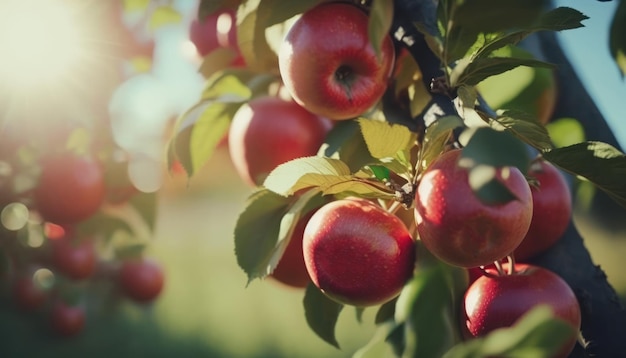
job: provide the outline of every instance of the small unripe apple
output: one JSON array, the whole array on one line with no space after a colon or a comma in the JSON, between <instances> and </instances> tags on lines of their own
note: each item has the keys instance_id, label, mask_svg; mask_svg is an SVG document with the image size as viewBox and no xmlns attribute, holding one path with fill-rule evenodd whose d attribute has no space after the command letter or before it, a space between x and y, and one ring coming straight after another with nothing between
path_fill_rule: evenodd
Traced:
<instances>
[{"instance_id":1,"label":"small unripe apple","mask_svg":"<svg viewBox=\"0 0 626 358\"><path fill-rule=\"evenodd\" d=\"M301 157L316 155L326 136L331 127L328 119L320 117L311 113L293 101L288 101L275 97L260 97L250 101L239 109L234 116L230 127L228 140L230 156L235 168L244 182L252 186L261 184L267 175L277 166L288 161Z\"/></svg>"},{"instance_id":2,"label":"small unripe apple","mask_svg":"<svg viewBox=\"0 0 626 358\"><path fill-rule=\"evenodd\" d=\"M545 251L554 245L564 234L569 224L572 211L572 201L569 187L563 176L554 165L544 160L540 160L531 165L528 175L537 181L537 186L531 186L533 202L533 213L529 230L521 244L514 250L516 259L525 260Z\"/></svg>"},{"instance_id":3,"label":"small unripe apple","mask_svg":"<svg viewBox=\"0 0 626 358\"><path fill-rule=\"evenodd\" d=\"M469 184L468 169L458 166L461 149L454 149L443 154L428 167L418 185L415 204L415 213L418 233L423 244L436 256L450 264L462 267L473 267L487 265L508 255L520 244L528 230L532 215L532 197L530 188L523 174L515 167L496 168L496 179L508 189L517 199L505 203L489 205L479 200Z\"/></svg>"},{"instance_id":4,"label":"small unripe apple","mask_svg":"<svg viewBox=\"0 0 626 358\"><path fill-rule=\"evenodd\" d=\"M382 40L380 60L370 42L368 34L368 15L362 10L354 5L343 3L323 3L307 11L293 24L280 47L279 54L279 66L281 75L286 87L296 101L313 113L332 119L339 120L353 118L364 113L379 101L385 90L392 70L395 56L392 40L388 35Z\"/></svg>"},{"instance_id":5,"label":"small unripe apple","mask_svg":"<svg viewBox=\"0 0 626 358\"><path fill-rule=\"evenodd\" d=\"M499 276L493 267L486 269L487 273L479 277L467 290L463 304L462 316L465 333L471 337L477 337L482 336L496 329L511 326L526 313L536 306L542 304L548 305L552 310L555 317L569 324L577 333L580 328L581 322L581 311L576 297L567 283L555 273L540 267L522 264L516 264L516 272ZM573 348L576 342L576 333L569 340L554 357L566 357ZM505 271L509 270L508 262L504 267Z\"/></svg>"},{"instance_id":6,"label":"small unripe apple","mask_svg":"<svg viewBox=\"0 0 626 358\"><path fill-rule=\"evenodd\" d=\"M303 241L303 252L307 270L314 284L327 296L341 303L357 306L369 306L384 303L398 295L406 282L412 276L415 258L415 247L414 242L407 229L400 219L372 203L364 200L342 199L324 205L313 215L306 226Z\"/></svg>"}]
</instances>

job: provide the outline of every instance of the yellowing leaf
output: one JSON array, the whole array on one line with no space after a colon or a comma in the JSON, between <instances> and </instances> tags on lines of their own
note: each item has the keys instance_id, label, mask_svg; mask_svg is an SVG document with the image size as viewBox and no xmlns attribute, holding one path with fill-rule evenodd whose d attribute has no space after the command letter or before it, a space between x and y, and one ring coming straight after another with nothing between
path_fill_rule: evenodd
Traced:
<instances>
[{"instance_id":1,"label":"yellowing leaf","mask_svg":"<svg viewBox=\"0 0 626 358\"><path fill-rule=\"evenodd\" d=\"M139 11L144 11L148 6L150 2L150 0L124 0L124 11L130 12Z\"/></svg>"},{"instance_id":2,"label":"yellowing leaf","mask_svg":"<svg viewBox=\"0 0 626 358\"><path fill-rule=\"evenodd\" d=\"M149 29L154 30L167 25L178 23L182 20L182 15L176 10L170 6L160 6L153 11L149 20Z\"/></svg>"},{"instance_id":3,"label":"yellowing leaf","mask_svg":"<svg viewBox=\"0 0 626 358\"><path fill-rule=\"evenodd\" d=\"M233 74L227 74L220 77L215 81L210 83L210 85L203 91L202 96L203 100L215 99L226 100L230 102L242 102L250 98L252 94L248 86L243 82L244 78L240 78Z\"/></svg>"},{"instance_id":4,"label":"yellowing leaf","mask_svg":"<svg viewBox=\"0 0 626 358\"><path fill-rule=\"evenodd\" d=\"M400 151L407 149L411 145L414 140L415 136L407 127L400 125L396 125L381 121L371 120L362 118L358 120L364 140L371 155L375 158L379 159L393 157Z\"/></svg>"},{"instance_id":5,"label":"yellowing leaf","mask_svg":"<svg viewBox=\"0 0 626 358\"><path fill-rule=\"evenodd\" d=\"M281 164L269 174L264 183L265 187L275 193L286 196L291 195L301 189L315 186L319 186L325 183L326 177L351 175L350 170L348 166L340 160L336 159L313 156L300 158Z\"/></svg>"}]
</instances>

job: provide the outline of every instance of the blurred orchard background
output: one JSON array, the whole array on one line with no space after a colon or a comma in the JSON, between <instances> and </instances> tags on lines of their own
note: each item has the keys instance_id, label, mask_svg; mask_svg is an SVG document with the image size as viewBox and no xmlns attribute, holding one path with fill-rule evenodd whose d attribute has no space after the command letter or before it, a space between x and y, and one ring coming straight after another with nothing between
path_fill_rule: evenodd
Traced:
<instances>
[{"instance_id":1,"label":"blurred orchard background","mask_svg":"<svg viewBox=\"0 0 626 358\"><path fill-rule=\"evenodd\" d=\"M218 149L207 165L189 181L185 174L167 173L163 154L174 119L198 100L205 81L198 71L201 61L189 37L189 27L196 14L196 0L177 0L170 2L181 17L150 32L138 26L146 15L130 6L122 19L125 25L154 40L153 59L143 58L127 64L126 80L115 92L108 106L115 142L132 156L129 171L134 184L142 191L158 192L157 225L147 251L163 264L166 274L165 290L155 302L145 305L124 302L115 309L92 307L88 312L85 330L76 337L62 339L50 333L36 314L17 313L10 302L0 304L0 357L6 357L315 357L347 357L368 341L374 331L373 312L366 310L362 324L357 322L355 310L345 310L340 317L337 334L342 350L337 350L321 340L306 326L301 302L303 292L270 280L253 282L246 287L246 276L236 263L232 232L238 215L251 191L234 172L225 147ZM75 81L75 76L82 76L79 63L72 63L73 36L84 31L62 19L64 3L81 3L81 11L88 11L91 1L25 0L1 0L0 45L1 50L0 75L3 90L25 91L52 111L55 106L63 106L71 95L53 105L46 102L47 93L37 93L33 84L49 81L49 85L60 91L59 83ZM626 123L623 112L626 86L609 54L607 33L617 2L575 2L557 1L558 5L573 6L589 16L584 27L560 35L566 50L622 145L626 148ZM576 222L596 263L600 264L622 297L626 299L626 273L623 269L623 258L626 251L626 231L602 228L578 215L586 208L576 207ZM12 62L10 53L31 53ZM24 58L47 59L43 61L23 62ZM142 1L127 1L140 9ZM7 44L15 46L9 53Z\"/></svg>"}]
</instances>

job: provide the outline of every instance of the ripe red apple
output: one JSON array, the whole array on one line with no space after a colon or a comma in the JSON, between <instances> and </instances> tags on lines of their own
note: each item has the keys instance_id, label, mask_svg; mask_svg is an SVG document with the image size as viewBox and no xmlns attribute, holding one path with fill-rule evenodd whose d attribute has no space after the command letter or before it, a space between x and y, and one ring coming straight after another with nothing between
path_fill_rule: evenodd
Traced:
<instances>
[{"instance_id":1,"label":"ripe red apple","mask_svg":"<svg viewBox=\"0 0 626 358\"><path fill-rule=\"evenodd\" d=\"M291 238L278 264L272 273L270 277L289 286L300 288L306 287L310 281L309 275L305 265L303 253L303 236L306 225L312 216L314 212L312 211L300 218L295 228Z\"/></svg>"},{"instance_id":2,"label":"ripe red apple","mask_svg":"<svg viewBox=\"0 0 626 358\"><path fill-rule=\"evenodd\" d=\"M372 203L364 200L341 199L324 205L312 216L305 228L303 242L303 252L307 270L314 284L327 296L341 303L357 306L370 306L386 302L398 295L405 283L412 276L415 258L415 247L414 242L407 229L400 219Z\"/></svg>"},{"instance_id":3,"label":"ripe red apple","mask_svg":"<svg viewBox=\"0 0 626 358\"><path fill-rule=\"evenodd\" d=\"M164 274L162 268L155 261L147 259L129 259L122 263L118 276L118 281L121 289L128 297L137 302L144 303L154 300L162 291L164 284Z\"/></svg>"},{"instance_id":4,"label":"ripe red apple","mask_svg":"<svg viewBox=\"0 0 626 358\"><path fill-rule=\"evenodd\" d=\"M50 313L50 321L53 331L58 334L66 337L73 336L79 333L83 330L85 323L85 311L83 307L79 305L73 306L67 304L61 301L57 301L52 307Z\"/></svg>"},{"instance_id":5,"label":"ripe red apple","mask_svg":"<svg viewBox=\"0 0 626 358\"><path fill-rule=\"evenodd\" d=\"M551 247L561 238L568 227L572 211L572 201L569 187L565 179L555 166L543 159L532 164L527 176L536 179L538 186L531 186L533 202L533 213L531 223L527 234L522 242L514 252L516 259L525 260L545 251Z\"/></svg>"},{"instance_id":6,"label":"ripe red apple","mask_svg":"<svg viewBox=\"0 0 626 358\"><path fill-rule=\"evenodd\" d=\"M293 24L280 47L279 54L279 67L284 84L297 102L315 114L337 120L353 118L364 113L379 101L386 89L393 66L395 54L391 38L387 36L382 43L380 61L370 42L368 35L368 16L362 9L350 4L334 2L321 4L306 12Z\"/></svg>"},{"instance_id":7,"label":"ripe red apple","mask_svg":"<svg viewBox=\"0 0 626 358\"><path fill-rule=\"evenodd\" d=\"M25 311L33 311L43 306L48 296L47 292L34 281L32 277L19 277L13 282L12 291L13 300L20 310Z\"/></svg>"},{"instance_id":8,"label":"ripe red apple","mask_svg":"<svg viewBox=\"0 0 626 358\"><path fill-rule=\"evenodd\" d=\"M415 206L415 213L418 233L422 242L433 254L449 264L464 267L473 267L487 265L508 255L518 246L528 231L532 215L532 197L529 185L524 176L516 167L497 168L497 180L507 187L518 199L502 204L488 205L480 201L470 187L468 179L468 169L457 166L462 150L454 149L443 154L432 163L427 169L418 185Z\"/></svg>"},{"instance_id":9,"label":"ripe red apple","mask_svg":"<svg viewBox=\"0 0 626 358\"><path fill-rule=\"evenodd\" d=\"M96 158L89 156L79 156L72 153L65 153L44 159L38 184L34 191L34 199L37 210L45 220L58 224L74 224L89 218L98 211L105 197L106 190L103 175L103 168Z\"/></svg>"},{"instance_id":10,"label":"ripe red apple","mask_svg":"<svg viewBox=\"0 0 626 358\"><path fill-rule=\"evenodd\" d=\"M230 156L235 168L243 180L251 186L261 184L267 175L278 165L296 158L315 155L324 141L326 135L330 129L330 120L314 115L293 101L286 101L276 97L259 97L242 106L235 114L230 127L228 140Z\"/></svg>"},{"instance_id":11,"label":"ripe red apple","mask_svg":"<svg viewBox=\"0 0 626 358\"><path fill-rule=\"evenodd\" d=\"M555 316L569 324L578 332L581 324L581 314L579 304L572 290L564 280L554 273L546 269L531 265L517 264L515 274L498 276L494 268L487 268L488 274L480 277L469 287L465 295L462 314L466 331L471 337L482 336L498 328L511 326L522 316L534 307L540 304L546 304L551 307ZM557 357L566 357L573 348L576 342L576 334L574 334L558 353ZM508 263L503 267L508 271Z\"/></svg>"},{"instance_id":12,"label":"ripe red apple","mask_svg":"<svg viewBox=\"0 0 626 358\"><path fill-rule=\"evenodd\" d=\"M71 235L63 238L51 241L52 255L52 263L61 273L74 280L81 280L91 277L95 271L97 260L97 255L94 246L94 241L90 238L85 238L78 240Z\"/></svg>"}]
</instances>

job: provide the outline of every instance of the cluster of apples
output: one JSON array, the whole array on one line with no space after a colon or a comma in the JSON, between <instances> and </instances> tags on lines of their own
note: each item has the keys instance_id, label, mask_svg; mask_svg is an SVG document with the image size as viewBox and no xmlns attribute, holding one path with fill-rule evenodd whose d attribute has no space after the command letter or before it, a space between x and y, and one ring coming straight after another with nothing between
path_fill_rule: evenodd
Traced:
<instances>
[{"instance_id":1,"label":"cluster of apples","mask_svg":"<svg viewBox=\"0 0 626 358\"><path fill-rule=\"evenodd\" d=\"M102 21L111 38L110 58L119 66L119 78L109 78L106 83L95 82L76 98L87 99L94 110L93 121L81 122L68 114L31 111L18 118L3 118L3 129L0 133L0 160L3 170L0 176L0 204L2 223L0 230L0 256L2 260L1 290L20 311L39 314L49 319L53 332L63 336L76 335L84 329L88 318L89 294L97 287L111 287L113 296L124 297L138 303L147 303L158 297L164 287L164 271L158 262L143 255L141 250L128 251L125 255L112 253L110 220L99 220L103 215L103 208L127 205L132 198L140 194L129 179L124 154L111 140L110 125L102 114L106 112L107 103L115 86L121 82L127 62L138 57L151 57L154 46L152 41L139 42L121 21L121 3L115 2L106 8L111 22Z\"/></svg>"},{"instance_id":2,"label":"cluster of apples","mask_svg":"<svg viewBox=\"0 0 626 358\"><path fill-rule=\"evenodd\" d=\"M103 161L93 154L81 154L63 150L63 151L42 157L36 164L38 168L34 186L31 190L3 201L4 213L15 207L24 208L26 219L20 227L12 227L10 219L3 229L4 243L2 249L5 261L4 281L15 305L22 311L47 313L54 331L64 336L75 335L83 330L86 317L86 303L83 298L90 285L104 284L113 286L113 292L140 303L150 302L160 294L164 283L164 272L158 263L139 254L122 256L105 254L109 238L105 221L91 221L105 205L125 205L136 192L130 183L124 186L114 185L106 175L106 169ZM85 231L84 225L93 226Z\"/></svg>"},{"instance_id":3,"label":"cluster of apples","mask_svg":"<svg viewBox=\"0 0 626 358\"><path fill-rule=\"evenodd\" d=\"M487 204L478 199L469 184L469 169L461 159L462 149L451 149L441 154L423 173L416 187L413 218L417 235L412 235L405 222L373 201L357 198L337 199L311 211L299 220L289 244L271 277L290 286L305 287L311 282L329 297L341 303L361 307L383 304L396 297L415 272L417 238L434 256L451 265L465 268L474 276L465 296L461 325L466 337L482 336L498 328L510 326L537 304L549 304L557 317L569 323L576 332L580 329L581 315L576 297L565 281L546 269L525 263L515 264L513 257L522 262L546 251L562 237L570 222L571 200L569 188L562 174L550 163L540 158L533 161L527 174L513 167L495 168L497 180L517 198L505 203ZM240 108L233 118L228 138L231 158L236 169L244 181L252 186L262 185L264 179L277 165L296 158L315 155L334 122L365 115L377 105L387 88L394 69L396 51L389 35L383 39L378 53L373 49L368 36L368 13L351 3L327 2L316 6L302 14L289 29L278 53L280 76L290 98L268 97L254 98ZM566 356L576 342L574 334L558 356ZM502 262L509 256L510 263Z\"/></svg>"}]
</instances>

